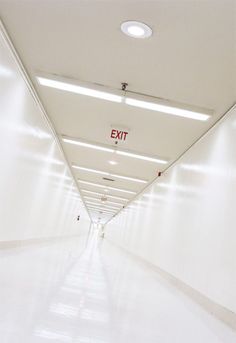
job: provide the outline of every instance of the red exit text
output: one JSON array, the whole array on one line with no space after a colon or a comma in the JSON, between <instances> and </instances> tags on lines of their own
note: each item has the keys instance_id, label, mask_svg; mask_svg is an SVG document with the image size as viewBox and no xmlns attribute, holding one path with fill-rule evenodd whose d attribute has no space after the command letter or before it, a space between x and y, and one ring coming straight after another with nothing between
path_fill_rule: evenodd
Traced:
<instances>
[{"instance_id":1,"label":"red exit text","mask_svg":"<svg viewBox=\"0 0 236 343\"><path fill-rule=\"evenodd\" d=\"M127 137L128 133L127 131L122 131L114 129L112 129L111 132L111 138L119 140L123 140L124 142L126 139L126 135Z\"/></svg>"}]
</instances>

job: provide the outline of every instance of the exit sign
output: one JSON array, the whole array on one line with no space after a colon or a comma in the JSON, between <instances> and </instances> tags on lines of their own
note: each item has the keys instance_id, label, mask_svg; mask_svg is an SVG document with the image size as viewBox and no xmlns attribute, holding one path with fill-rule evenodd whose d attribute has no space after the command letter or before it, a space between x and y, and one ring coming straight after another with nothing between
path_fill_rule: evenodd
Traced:
<instances>
[{"instance_id":1,"label":"exit sign","mask_svg":"<svg viewBox=\"0 0 236 343\"><path fill-rule=\"evenodd\" d=\"M120 129L114 129L114 127L111 131L110 137L115 140L118 141L118 140L121 141L125 141L127 137L128 133L128 131L118 130Z\"/></svg>"},{"instance_id":2,"label":"exit sign","mask_svg":"<svg viewBox=\"0 0 236 343\"><path fill-rule=\"evenodd\" d=\"M109 138L117 145L125 145L129 137L130 133L131 130L128 127L114 124L111 124L111 126L109 134Z\"/></svg>"}]
</instances>

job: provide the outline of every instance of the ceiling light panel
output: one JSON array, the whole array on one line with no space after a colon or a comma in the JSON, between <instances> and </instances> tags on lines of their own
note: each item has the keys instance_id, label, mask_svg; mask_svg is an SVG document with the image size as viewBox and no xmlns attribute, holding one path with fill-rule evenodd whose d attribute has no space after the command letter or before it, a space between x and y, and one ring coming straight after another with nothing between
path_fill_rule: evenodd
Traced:
<instances>
[{"instance_id":1,"label":"ceiling light panel","mask_svg":"<svg viewBox=\"0 0 236 343\"><path fill-rule=\"evenodd\" d=\"M113 89L100 85L82 82L75 82L74 80L68 79L61 77L51 75L49 76L37 76L37 80L40 85L78 94L97 98L140 108L177 116L203 121L209 119L212 111L199 109L192 109L188 107L184 104L178 104L178 106L170 101L166 101L146 95L140 95L136 93L127 91L125 93L119 90Z\"/></svg>"},{"instance_id":2,"label":"ceiling light panel","mask_svg":"<svg viewBox=\"0 0 236 343\"><path fill-rule=\"evenodd\" d=\"M121 207L117 207L113 205L112 206L110 205L105 205L101 203L101 208L103 207L105 209L119 210ZM96 202L90 201L86 201L86 204L97 206L98 206L100 205Z\"/></svg>"},{"instance_id":3,"label":"ceiling light panel","mask_svg":"<svg viewBox=\"0 0 236 343\"><path fill-rule=\"evenodd\" d=\"M93 206L98 206L109 209L117 210L123 207L124 206L109 205L111 204L106 205L108 204L104 204L100 202L101 203L90 201L92 200L85 200L86 204L95 205Z\"/></svg>"},{"instance_id":4,"label":"ceiling light panel","mask_svg":"<svg viewBox=\"0 0 236 343\"><path fill-rule=\"evenodd\" d=\"M108 186L104 185L91 182L83 180L78 180L79 183L85 184L91 186L112 190L125 193L132 194L136 194L136 192L124 189Z\"/></svg>"},{"instance_id":5,"label":"ceiling light panel","mask_svg":"<svg viewBox=\"0 0 236 343\"><path fill-rule=\"evenodd\" d=\"M72 167L79 170L90 172L103 175L108 175L106 176L111 175L108 172L102 171L95 169L84 167L78 166L74 164L72 164Z\"/></svg>"},{"instance_id":6,"label":"ceiling light panel","mask_svg":"<svg viewBox=\"0 0 236 343\"><path fill-rule=\"evenodd\" d=\"M118 149L114 149L108 146L106 146L99 144L90 142L86 142L80 139L71 138L66 136L62 136L62 140L67 143L77 145L82 147L94 149L102 151L111 153L115 153L119 155L128 157L147 161L162 164L166 164L169 162L166 160L164 160L160 158L141 154L134 152L125 151ZM116 161L110 160L109 163L116 166L117 162Z\"/></svg>"},{"instance_id":7,"label":"ceiling light panel","mask_svg":"<svg viewBox=\"0 0 236 343\"><path fill-rule=\"evenodd\" d=\"M121 96L110 93L104 92L106 91L101 91L94 89L81 86L74 84L61 81L54 80L50 78L41 77L37 77L39 84L44 86L61 90L78 94L96 98L114 102L120 103L122 102L122 98Z\"/></svg>"},{"instance_id":8,"label":"ceiling light panel","mask_svg":"<svg viewBox=\"0 0 236 343\"><path fill-rule=\"evenodd\" d=\"M83 167L73 164L72 163L72 167L79 170L95 173L99 174L113 177L117 178L134 182L143 183L147 183L148 181L142 179L126 176L110 173L103 171L91 168Z\"/></svg>"},{"instance_id":9,"label":"ceiling light panel","mask_svg":"<svg viewBox=\"0 0 236 343\"><path fill-rule=\"evenodd\" d=\"M157 158L151 157L148 156L135 153L128 152L126 151L118 150L115 152L119 155L120 155L133 158L139 159L151 162L162 164L167 164L168 162L168 161Z\"/></svg>"},{"instance_id":10,"label":"ceiling light panel","mask_svg":"<svg viewBox=\"0 0 236 343\"><path fill-rule=\"evenodd\" d=\"M100 145L97 144L87 143L80 140L73 139L68 137L62 136L62 140L67 143L77 145L82 147L94 149L113 153L115 150L111 148L104 147Z\"/></svg>"},{"instance_id":11,"label":"ceiling light panel","mask_svg":"<svg viewBox=\"0 0 236 343\"><path fill-rule=\"evenodd\" d=\"M114 215L114 213L105 211L101 211L97 209L89 208L89 211L93 213L96 213L101 215L105 214L106 215L110 215L110 216Z\"/></svg>"},{"instance_id":12,"label":"ceiling light panel","mask_svg":"<svg viewBox=\"0 0 236 343\"><path fill-rule=\"evenodd\" d=\"M110 174L110 176L117 178L126 180L140 183L144 183L145 184L149 182L145 180L132 177L125 176L116 174L111 173L113 174Z\"/></svg>"},{"instance_id":13,"label":"ceiling light panel","mask_svg":"<svg viewBox=\"0 0 236 343\"><path fill-rule=\"evenodd\" d=\"M210 118L208 114L206 114L192 111L175 107L173 107L156 103L147 101L137 100L133 98L126 98L125 101L126 104L132 106L145 109L154 111L173 115L188 118L203 121L205 121Z\"/></svg>"},{"instance_id":14,"label":"ceiling light panel","mask_svg":"<svg viewBox=\"0 0 236 343\"><path fill-rule=\"evenodd\" d=\"M129 199L117 196L109 195L110 194L105 194L106 197L115 199L124 201L128 201ZM82 192L90 194L92 194L100 196L104 196L104 193L101 193L87 190L83 189L82 188Z\"/></svg>"},{"instance_id":15,"label":"ceiling light panel","mask_svg":"<svg viewBox=\"0 0 236 343\"><path fill-rule=\"evenodd\" d=\"M116 202L108 200L102 201L102 199L93 197L91 196L84 196L85 199L89 199L92 200L97 201L103 204L113 204L121 206L123 206L123 204Z\"/></svg>"},{"instance_id":16,"label":"ceiling light panel","mask_svg":"<svg viewBox=\"0 0 236 343\"><path fill-rule=\"evenodd\" d=\"M116 210L115 212L110 210L102 209L95 207L88 207L88 209L95 212L97 212L101 213L99 212L111 214L112 215L116 213Z\"/></svg>"}]
</instances>

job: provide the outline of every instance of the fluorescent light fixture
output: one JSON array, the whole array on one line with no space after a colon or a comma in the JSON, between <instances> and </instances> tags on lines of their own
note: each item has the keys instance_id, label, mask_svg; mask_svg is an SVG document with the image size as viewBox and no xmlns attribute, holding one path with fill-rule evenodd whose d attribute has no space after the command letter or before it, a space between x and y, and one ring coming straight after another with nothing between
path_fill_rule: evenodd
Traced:
<instances>
[{"instance_id":1,"label":"fluorescent light fixture","mask_svg":"<svg viewBox=\"0 0 236 343\"><path fill-rule=\"evenodd\" d=\"M102 207L105 209L119 210L121 207L117 207L109 205L105 205L101 203L100 205L102 209ZM87 204L95 206L99 206L99 203L91 201L86 201L86 205Z\"/></svg>"},{"instance_id":2,"label":"fluorescent light fixture","mask_svg":"<svg viewBox=\"0 0 236 343\"><path fill-rule=\"evenodd\" d=\"M179 108L165 105L146 101L138 100L131 98L125 98L125 103L128 105L136 107L150 110L169 114L193 119L202 121L206 121L210 116L207 114L197 112Z\"/></svg>"},{"instance_id":3,"label":"fluorescent light fixture","mask_svg":"<svg viewBox=\"0 0 236 343\"><path fill-rule=\"evenodd\" d=\"M113 204L121 206L123 206L123 204L107 200L103 201L101 200L103 199L93 197L91 196L84 196L85 199L89 199L92 200L100 202L98 203L107 204Z\"/></svg>"},{"instance_id":4,"label":"fluorescent light fixture","mask_svg":"<svg viewBox=\"0 0 236 343\"><path fill-rule=\"evenodd\" d=\"M119 209L123 207L122 205L118 206L115 204L116 205L111 204L113 205L108 204L108 205L105 203L100 202L102 201L97 202L92 200L85 200L86 204L89 203L87 204L92 204L96 206L96 205L99 206L103 206L109 208L115 209Z\"/></svg>"},{"instance_id":5,"label":"fluorescent light fixture","mask_svg":"<svg viewBox=\"0 0 236 343\"><path fill-rule=\"evenodd\" d=\"M104 217L110 217L114 215L111 213L104 213L106 212L100 213L96 211L90 211L92 215L95 219L100 216L102 216L102 220Z\"/></svg>"},{"instance_id":6,"label":"fluorescent light fixture","mask_svg":"<svg viewBox=\"0 0 236 343\"><path fill-rule=\"evenodd\" d=\"M109 174L110 176L122 179L136 182L143 183L147 183L148 181L136 178L125 176L120 175L116 174Z\"/></svg>"},{"instance_id":7,"label":"fluorescent light fixture","mask_svg":"<svg viewBox=\"0 0 236 343\"><path fill-rule=\"evenodd\" d=\"M79 182L80 183L93 186L97 187L104 188L117 191L126 193L131 194L136 194L136 192L128 190L118 188L104 185L95 183L82 180L78 180Z\"/></svg>"},{"instance_id":8,"label":"fluorescent light fixture","mask_svg":"<svg viewBox=\"0 0 236 343\"><path fill-rule=\"evenodd\" d=\"M84 184L98 187L105 188L109 188L105 185L99 184L87 181L82 180L78 180L78 182Z\"/></svg>"},{"instance_id":9,"label":"fluorescent light fixture","mask_svg":"<svg viewBox=\"0 0 236 343\"><path fill-rule=\"evenodd\" d=\"M89 210L94 212L101 213L99 212L106 213L112 215L116 213L118 212L116 212L107 210L103 210L98 208L88 207Z\"/></svg>"},{"instance_id":10,"label":"fluorescent light fixture","mask_svg":"<svg viewBox=\"0 0 236 343\"><path fill-rule=\"evenodd\" d=\"M83 189L82 188L82 192L89 193L87 194L92 194L100 196L104 196L104 195L103 193L96 192ZM105 196L109 198L112 198L125 201L128 201L129 199L117 196L115 196L107 194L106 196L105 194Z\"/></svg>"},{"instance_id":11,"label":"fluorescent light fixture","mask_svg":"<svg viewBox=\"0 0 236 343\"><path fill-rule=\"evenodd\" d=\"M157 158L147 156L135 153L132 153L120 150L118 150L115 152L119 155L130 157L132 157L134 158L143 160L157 163L162 164L166 164L169 163L165 160L164 160Z\"/></svg>"},{"instance_id":12,"label":"fluorescent light fixture","mask_svg":"<svg viewBox=\"0 0 236 343\"><path fill-rule=\"evenodd\" d=\"M84 142L76 139L69 138L62 136L62 140L67 143L68 143L80 146L87 148L90 148L107 152L109 152L113 153L115 150L111 148L104 147L100 145L89 143Z\"/></svg>"},{"instance_id":13,"label":"fluorescent light fixture","mask_svg":"<svg viewBox=\"0 0 236 343\"><path fill-rule=\"evenodd\" d=\"M110 214L114 214L118 212L116 211L109 210L107 209L103 209L96 207L88 207L89 210L97 212L101 212Z\"/></svg>"},{"instance_id":14,"label":"fluorescent light fixture","mask_svg":"<svg viewBox=\"0 0 236 343\"><path fill-rule=\"evenodd\" d=\"M101 201L101 199L88 196L84 196L84 199L88 199L90 202L90 200L100 204L104 204L105 203Z\"/></svg>"},{"instance_id":15,"label":"fluorescent light fixture","mask_svg":"<svg viewBox=\"0 0 236 343\"><path fill-rule=\"evenodd\" d=\"M88 143L83 141L83 140L72 138L66 136L62 136L62 140L65 142L76 145L84 147L112 153L116 152L119 155L125 156L129 157L148 161L156 163L164 164L168 163L168 162L162 159L148 156L140 154L133 152L124 151L120 150L116 150L112 148L105 146L93 143ZM110 165L115 165L119 163L113 160L109 160Z\"/></svg>"},{"instance_id":16,"label":"fluorescent light fixture","mask_svg":"<svg viewBox=\"0 0 236 343\"><path fill-rule=\"evenodd\" d=\"M82 82L77 82L60 77L51 75L53 76L37 76L37 80L40 85L49 87L61 90L78 94L97 98L118 103L123 103L127 105L163 113L202 121L206 121L210 116L207 112L209 111L200 110L192 109L194 110L186 109L186 105L179 105L168 103L164 103L164 101L157 100L153 102L153 98L147 95L143 95L141 99L139 94L127 92L125 97L121 91L119 91L110 89L105 86ZM138 38L138 33L145 32L140 38L145 38L146 29L152 30L147 25L138 22L134 25L128 25L125 33L134 37L136 32ZM123 23L122 26L126 24L127 23Z\"/></svg>"},{"instance_id":17,"label":"fluorescent light fixture","mask_svg":"<svg viewBox=\"0 0 236 343\"><path fill-rule=\"evenodd\" d=\"M111 190L117 191L129 194L136 194L136 192L128 190L118 188L110 186L105 187Z\"/></svg>"},{"instance_id":18,"label":"fluorescent light fixture","mask_svg":"<svg viewBox=\"0 0 236 343\"><path fill-rule=\"evenodd\" d=\"M76 169L83 170L81 171L86 171L99 174L105 175L109 175L109 173L107 172L94 169L85 167L78 166L74 164L72 164L72 167Z\"/></svg>"},{"instance_id":19,"label":"fluorescent light fixture","mask_svg":"<svg viewBox=\"0 0 236 343\"><path fill-rule=\"evenodd\" d=\"M117 210L116 212L110 211L108 209L108 211L95 208L89 208L88 207L89 211L99 213L97 214L101 214L105 213L103 214L113 215L117 213Z\"/></svg>"},{"instance_id":20,"label":"fluorescent light fixture","mask_svg":"<svg viewBox=\"0 0 236 343\"><path fill-rule=\"evenodd\" d=\"M49 78L41 77L38 76L37 79L40 85L61 90L78 94L92 97L109 101L120 103L122 102L122 96L117 95L107 92L101 91L94 89L85 87L70 83L54 80Z\"/></svg>"},{"instance_id":21,"label":"fluorescent light fixture","mask_svg":"<svg viewBox=\"0 0 236 343\"><path fill-rule=\"evenodd\" d=\"M120 200L127 202L129 199L121 197L110 195L108 193L107 197L110 198Z\"/></svg>"},{"instance_id":22,"label":"fluorescent light fixture","mask_svg":"<svg viewBox=\"0 0 236 343\"><path fill-rule=\"evenodd\" d=\"M105 208L98 204L88 204L87 207L91 209L96 209L102 211L106 211L110 212L115 213L117 209L113 209Z\"/></svg>"},{"instance_id":23,"label":"fluorescent light fixture","mask_svg":"<svg viewBox=\"0 0 236 343\"><path fill-rule=\"evenodd\" d=\"M122 206L124 205L113 201L108 200L104 202L106 203L104 204L112 204Z\"/></svg>"},{"instance_id":24,"label":"fluorescent light fixture","mask_svg":"<svg viewBox=\"0 0 236 343\"><path fill-rule=\"evenodd\" d=\"M101 215L106 216L112 216L117 213L102 211L102 212L101 214L99 210L90 209L91 212L95 214L99 215L103 216Z\"/></svg>"},{"instance_id":25,"label":"fluorescent light fixture","mask_svg":"<svg viewBox=\"0 0 236 343\"><path fill-rule=\"evenodd\" d=\"M147 183L148 181L132 177L125 176L116 174L110 173L103 171L95 169L84 167L78 166L74 164L72 164L72 166L73 168L81 170L86 171L103 175L105 175L109 176L126 180L136 182L143 183Z\"/></svg>"}]
</instances>

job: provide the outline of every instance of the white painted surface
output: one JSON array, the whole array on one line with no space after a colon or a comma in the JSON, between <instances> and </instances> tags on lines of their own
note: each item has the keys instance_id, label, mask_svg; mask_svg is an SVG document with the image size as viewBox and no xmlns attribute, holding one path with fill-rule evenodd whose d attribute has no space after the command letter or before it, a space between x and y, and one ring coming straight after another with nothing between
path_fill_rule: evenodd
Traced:
<instances>
[{"instance_id":1,"label":"white painted surface","mask_svg":"<svg viewBox=\"0 0 236 343\"><path fill-rule=\"evenodd\" d=\"M79 198L79 194L62 154L56 141L54 135L41 111L29 90L9 49L2 36L0 35L0 158L0 241L13 241L61 236L75 235L87 232L89 225L89 218ZM75 220L80 214L80 221Z\"/></svg>"},{"instance_id":2,"label":"white painted surface","mask_svg":"<svg viewBox=\"0 0 236 343\"><path fill-rule=\"evenodd\" d=\"M233 109L223 121L214 128L190 150L170 169L127 209L122 211L116 218L109 223L106 229L107 237L128 250L166 271L217 303L236 313L236 251L235 247L236 237L235 225L236 221L236 156L235 152L236 138L236 109Z\"/></svg>"},{"instance_id":3,"label":"white painted surface","mask_svg":"<svg viewBox=\"0 0 236 343\"><path fill-rule=\"evenodd\" d=\"M105 241L97 241L96 234L90 238L88 248L81 254L81 239L71 239L58 243L16 250L9 250L0 260L1 277L0 290L0 335L2 343L45 343L49 342L66 343L158 343L234 343L236 339L236 333L204 311L197 305L169 284L150 268L144 267Z\"/></svg>"},{"instance_id":4,"label":"white painted surface","mask_svg":"<svg viewBox=\"0 0 236 343\"><path fill-rule=\"evenodd\" d=\"M236 0L208 0L198 1L174 0L150 1L144 0L90 1L68 0L52 1L0 0L0 16L43 102L59 136L63 135L101 144L116 145L111 141L110 134L111 126L130 130L125 145L117 144L120 148L173 161L209 128L235 101L236 87L236 37ZM72 79L79 82L83 81L117 89L121 88L121 82L128 82L128 90L195 107L213 110L213 116L207 122L201 122L107 101L40 86L35 78L41 73L51 74ZM130 157L73 145L62 142L67 157L70 162L85 167L103 170L111 173L135 177L151 181L157 175L156 171L163 168L163 164L149 163ZM146 23L153 28L153 36L146 40L138 40L125 36L120 29L120 24L130 18ZM103 180L102 175L78 169L72 169L75 177L107 186L111 182ZM114 177L113 186L139 192L145 185ZM99 188L84 185L86 189L99 191ZM107 162L113 158L118 164L112 165ZM91 212L91 216L97 218L96 214ZM111 195L119 195L112 191Z\"/></svg>"}]
</instances>

